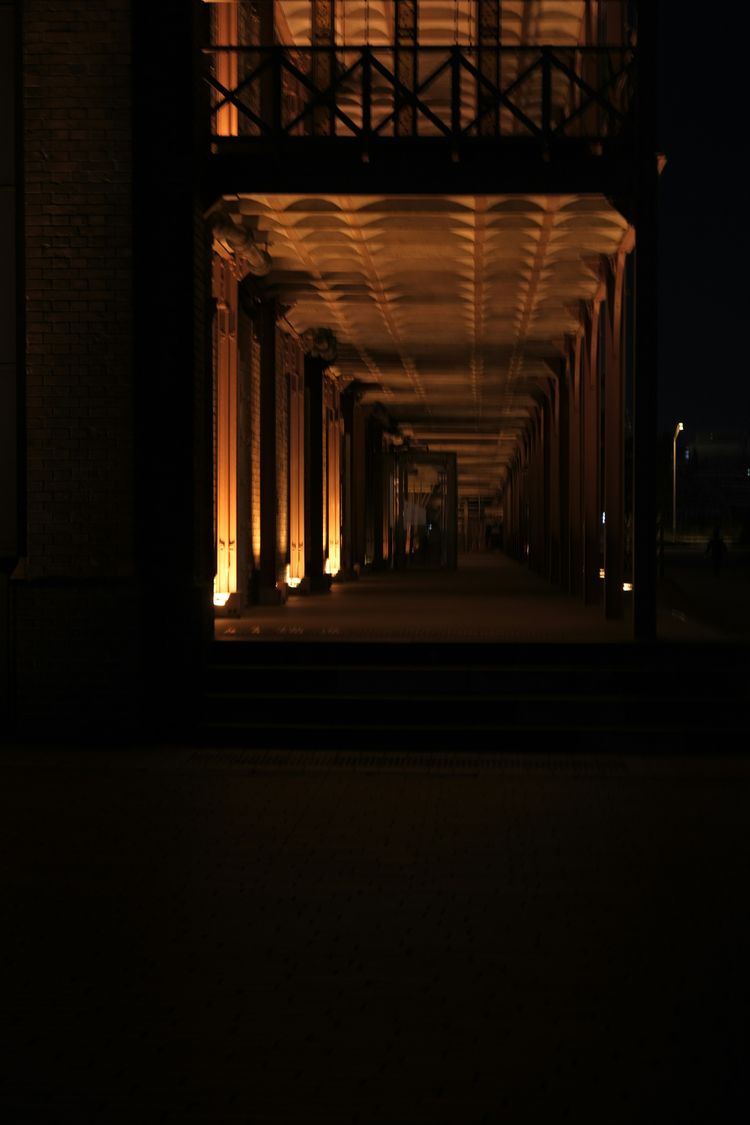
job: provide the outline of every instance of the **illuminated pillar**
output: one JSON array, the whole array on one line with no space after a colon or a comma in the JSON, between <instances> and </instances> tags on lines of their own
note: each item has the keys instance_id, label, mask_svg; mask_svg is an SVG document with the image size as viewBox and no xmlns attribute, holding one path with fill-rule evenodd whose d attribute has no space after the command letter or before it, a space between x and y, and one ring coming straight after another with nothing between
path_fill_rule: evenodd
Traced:
<instances>
[{"instance_id":1,"label":"illuminated pillar","mask_svg":"<svg viewBox=\"0 0 750 1125\"><path fill-rule=\"evenodd\" d=\"M357 401L353 408L352 439L352 501L353 565L361 567L366 565L367 523L367 437L366 409Z\"/></svg>"},{"instance_id":2,"label":"illuminated pillar","mask_svg":"<svg viewBox=\"0 0 750 1125\"><path fill-rule=\"evenodd\" d=\"M216 40L220 46L231 46L239 44L239 6L235 3L218 3L216 7L216 17L215 32ZM238 56L235 51L217 52L216 59L216 79L226 90L234 90L238 85ZM227 102L216 114L216 131L219 136L236 136L238 132L238 110L233 104Z\"/></svg>"},{"instance_id":3,"label":"illuminated pillar","mask_svg":"<svg viewBox=\"0 0 750 1125\"><path fill-rule=\"evenodd\" d=\"M477 0L477 22L478 34L477 67L479 74L494 86L499 88L500 76L501 0ZM482 116L479 122L478 131L481 136L496 136L499 128L499 108L496 97L478 80L477 85L477 107Z\"/></svg>"},{"instance_id":4,"label":"illuminated pillar","mask_svg":"<svg viewBox=\"0 0 750 1125\"><path fill-rule=\"evenodd\" d=\"M306 355L304 361L306 428L305 457L306 469L305 492L306 501L305 510L305 573L310 582L311 591L329 590L330 581L325 573L324 538L324 458L325 454L323 410L324 396L324 361L318 357Z\"/></svg>"},{"instance_id":5,"label":"illuminated pillar","mask_svg":"<svg viewBox=\"0 0 750 1125\"><path fill-rule=\"evenodd\" d=\"M305 514L304 507L305 485L305 450L304 446L305 412L304 362L302 352L295 348L295 363L290 373L290 404L289 444L290 540L289 586L298 587L305 575Z\"/></svg>"},{"instance_id":6,"label":"illuminated pillar","mask_svg":"<svg viewBox=\"0 0 750 1125\"><path fill-rule=\"evenodd\" d=\"M604 531L604 609L606 618L620 618L623 614L624 535L624 373L622 327L622 304L626 254L621 249L613 262L606 264L607 296L605 311L606 319L606 356L604 394L605 398L605 453L604 508L606 519Z\"/></svg>"},{"instance_id":7,"label":"illuminated pillar","mask_svg":"<svg viewBox=\"0 0 750 1125\"><path fill-rule=\"evenodd\" d=\"M342 514L341 567L346 574L350 575L355 562L354 528L356 508L354 456L355 452L354 423L356 399L350 387L341 396L341 411L343 435L342 490L343 497Z\"/></svg>"},{"instance_id":8,"label":"illuminated pillar","mask_svg":"<svg viewBox=\"0 0 750 1125\"><path fill-rule=\"evenodd\" d=\"M394 14L395 20L395 73L399 82L410 91L414 91L417 84L417 0L394 0L395 10ZM396 135L415 135L417 131L416 116L416 107L405 105L396 112L394 127ZM402 102L400 95L396 93L396 103L399 107Z\"/></svg>"},{"instance_id":9,"label":"illuminated pillar","mask_svg":"<svg viewBox=\"0 0 750 1125\"><path fill-rule=\"evenodd\" d=\"M237 453L238 413L237 281L228 262L215 255L213 266L213 294L216 301L215 338L216 378L216 471L215 475L216 549L216 571L214 583L214 603L218 606L226 606L232 594L237 594L237 530L238 526Z\"/></svg>"},{"instance_id":10,"label":"illuminated pillar","mask_svg":"<svg viewBox=\"0 0 750 1125\"><path fill-rule=\"evenodd\" d=\"M598 604L601 588L600 568L601 512L600 467L600 371L599 341L601 300L596 297L586 308L584 347L585 360L583 372L585 381L583 417L583 448L582 452L584 553L583 558L583 596L585 604Z\"/></svg>"},{"instance_id":11,"label":"illuminated pillar","mask_svg":"<svg viewBox=\"0 0 750 1125\"><path fill-rule=\"evenodd\" d=\"M332 577L338 574L341 568L341 426L340 397L338 388L332 380L325 380L326 454L326 482L327 504L325 523L325 572Z\"/></svg>"},{"instance_id":12,"label":"illuminated pillar","mask_svg":"<svg viewBox=\"0 0 750 1125\"><path fill-rule=\"evenodd\" d=\"M570 436L569 449L570 458L569 483L569 577L569 589L572 594L578 595L582 594L583 584L583 505L582 456L583 358L583 336L580 331L576 336L572 345L570 394L569 399Z\"/></svg>"}]
</instances>

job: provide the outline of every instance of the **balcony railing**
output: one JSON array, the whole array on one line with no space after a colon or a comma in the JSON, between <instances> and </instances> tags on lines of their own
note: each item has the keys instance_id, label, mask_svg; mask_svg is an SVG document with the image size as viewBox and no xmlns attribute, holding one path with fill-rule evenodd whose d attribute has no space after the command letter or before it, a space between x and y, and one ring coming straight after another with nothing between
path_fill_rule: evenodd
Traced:
<instances>
[{"instance_id":1,"label":"balcony railing","mask_svg":"<svg viewBox=\"0 0 750 1125\"><path fill-rule=\"evenodd\" d=\"M600 142L623 132L633 104L635 51L630 47L579 48L551 46L515 47L405 47L337 46L312 48L212 46L204 49L205 77L211 91L211 133L216 140L230 136L280 139L307 136L350 137L365 141L388 137L444 137L456 142L474 138L528 138L546 144L572 139Z\"/></svg>"}]
</instances>

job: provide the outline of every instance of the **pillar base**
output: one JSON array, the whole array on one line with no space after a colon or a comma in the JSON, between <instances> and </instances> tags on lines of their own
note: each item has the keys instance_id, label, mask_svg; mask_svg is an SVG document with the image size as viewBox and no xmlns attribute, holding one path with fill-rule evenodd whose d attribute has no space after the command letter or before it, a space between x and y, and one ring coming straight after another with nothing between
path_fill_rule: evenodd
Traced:
<instances>
[{"instance_id":1,"label":"pillar base","mask_svg":"<svg viewBox=\"0 0 750 1125\"><path fill-rule=\"evenodd\" d=\"M235 592L230 594L228 599L224 605L218 605L214 602L214 616L219 618L230 617L239 617L242 607L242 599L239 592Z\"/></svg>"},{"instance_id":2,"label":"pillar base","mask_svg":"<svg viewBox=\"0 0 750 1125\"><path fill-rule=\"evenodd\" d=\"M289 587L284 583L279 586L273 587L267 587L259 589L259 596L258 600L260 605L279 605L283 604L287 601Z\"/></svg>"},{"instance_id":3,"label":"pillar base","mask_svg":"<svg viewBox=\"0 0 750 1125\"><path fill-rule=\"evenodd\" d=\"M344 583L358 580L360 576L360 569L359 564L355 564L352 568L342 569L333 577L333 581L337 583Z\"/></svg>"},{"instance_id":4,"label":"pillar base","mask_svg":"<svg viewBox=\"0 0 750 1125\"><path fill-rule=\"evenodd\" d=\"M309 576L310 589L310 593L329 593L331 588L332 581L331 576L326 574Z\"/></svg>"}]
</instances>

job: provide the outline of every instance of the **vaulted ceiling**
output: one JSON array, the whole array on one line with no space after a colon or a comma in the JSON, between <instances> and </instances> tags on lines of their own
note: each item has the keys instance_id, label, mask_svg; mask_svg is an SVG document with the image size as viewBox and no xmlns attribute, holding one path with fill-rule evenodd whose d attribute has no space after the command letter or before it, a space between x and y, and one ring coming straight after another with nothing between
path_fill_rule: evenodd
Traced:
<instances>
[{"instance_id":1,"label":"vaulted ceiling","mask_svg":"<svg viewBox=\"0 0 750 1125\"><path fill-rule=\"evenodd\" d=\"M562 45L580 42L586 6L585 0L501 0L501 38L505 45L544 43ZM477 0L420 0L417 6L418 40L424 46L449 43L470 44L477 41ZM391 0L340 0L336 5L336 38L338 43L383 45L393 42L394 6ZM277 26L284 40L297 46L309 45L311 40L311 0L277 0Z\"/></svg>"},{"instance_id":2,"label":"vaulted ceiling","mask_svg":"<svg viewBox=\"0 0 750 1125\"><path fill-rule=\"evenodd\" d=\"M224 205L236 223L249 227L271 255L272 269L262 284L287 307L287 322L298 334L313 326L335 330L339 352L333 372L344 384L356 379L368 385L365 398L381 401L405 431L434 450L454 450L458 453L459 489L464 496L495 493L540 391L552 374L546 360L560 356L565 334L577 331L580 301L591 298L598 288L597 255L615 253L627 231L627 222L603 196L544 195L434 196L259 195L250 193L225 198Z\"/></svg>"}]
</instances>

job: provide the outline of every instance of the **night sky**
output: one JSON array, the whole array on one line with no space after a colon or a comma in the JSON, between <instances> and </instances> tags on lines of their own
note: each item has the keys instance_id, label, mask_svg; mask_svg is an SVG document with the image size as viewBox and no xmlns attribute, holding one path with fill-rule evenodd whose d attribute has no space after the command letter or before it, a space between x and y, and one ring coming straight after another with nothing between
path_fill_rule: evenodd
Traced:
<instances>
[{"instance_id":1,"label":"night sky","mask_svg":"<svg viewBox=\"0 0 750 1125\"><path fill-rule=\"evenodd\" d=\"M693 18L690 7L675 0L662 0L660 12L661 31L659 145L669 160L661 178L659 208L659 312L659 430L673 433L676 422L684 420L687 434L714 429L747 432L750 428L750 385L747 378L748 224L745 201L750 174L742 168L742 159L748 159L745 142L750 123L740 120L740 107L747 98L748 62L742 58L743 34L731 21Z\"/></svg>"}]
</instances>

